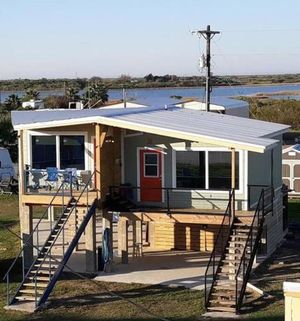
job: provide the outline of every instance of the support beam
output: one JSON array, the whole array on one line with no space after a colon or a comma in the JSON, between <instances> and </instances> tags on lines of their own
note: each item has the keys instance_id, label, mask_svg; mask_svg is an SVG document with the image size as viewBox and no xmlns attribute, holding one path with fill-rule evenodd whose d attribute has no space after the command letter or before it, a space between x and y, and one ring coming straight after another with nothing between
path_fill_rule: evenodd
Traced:
<instances>
[{"instance_id":1,"label":"support beam","mask_svg":"<svg viewBox=\"0 0 300 321\"><path fill-rule=\"evenodd\" d=\"M20 212L19 214L20 220L20 230L21 236L23 240L28 240L26 245L24 249L23 257L24 261L24 268L26 269L30 267L32 263L33 259L33 241L32 236L29 240L29 237L33 230L33 210L32 206L27 206L24 204L20 204L19 208ZM21 245L23 246L23 241Z\"/></svg>"},{"instance_id":2,"label":"support beam","mask_svg":"<svg viewBox=\"0 0 300 321\"><path fill-rule=\"evenodd\" d=\"M96 217L95 213L94 213L86 227L85 231L85 235L86 255L86 272L96 272L97 269L96 264Z\"/></svg>"},{"instance_id":3,"label":"support beam","mask_svg":"<svg viewBox=\"0 0 300 321\"><path fill-rule=\"evenodd\" d=\"M101 172L100 174L101 166L101 160L100 162L101 156L101 128L100 124L95 124L95 143L96 145L94 149L95 151L94 159L95 161L95 172L96 170L95 179L95 187L97 191L97 197L99 201L101 197Z\"/></svg>"}]
</instances>

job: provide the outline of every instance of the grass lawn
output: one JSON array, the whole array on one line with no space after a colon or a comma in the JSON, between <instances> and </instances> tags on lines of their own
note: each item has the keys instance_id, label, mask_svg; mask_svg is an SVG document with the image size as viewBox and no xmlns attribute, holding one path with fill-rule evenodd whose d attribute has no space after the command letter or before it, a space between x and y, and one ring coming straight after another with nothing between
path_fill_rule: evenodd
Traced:
<instances>
[{"instance_id":1,"label":"grass lawn","mask_svg":"<svg viewBox=\"0 0 300 321\"><path fill-rule=\"evenodd\" d=\"M292 199L294 200L290 200L288 205L289 221L291 223L300 223L300 200L296 199Z\"/></svg>"},{"instance_id":2,"label":"grass lawn","mask_svg":"<svg viewBox=\"0 0 300 321\"><path fill-rule=\"evenodd\" d=\"M131 300L136 303L140 304L155 314L173 321L204 320L201 315L204 311L203 302L203 291L193 291L182 288L169 288L161 286L152 286L133 284L101 283L97 286L85 280L79 280L69 274L64 279L59 281L52 295L47 309L31 315L3 310L6 298L6 287L4 283L0 283L0 321L9 320L15 321L30 320L52 321L57 320L73 321L86 320L109 320L114 321L141 320L158 320L158 318L148 315L132 304L106 291L106 288ZM284 321L284 305L282 289L282 281L289 279L300 279L300 250L295 239L287 243L270 259L256 270L251 281L270 294L273 298L266 300L258 299L248 307L251 313L243 316L242 320L251 321ZM16 254L19 248L19 240L0 226L0 275L2 280L3 274ZM0 197L0 222L9 225L14 231L18 232L18 202L17 197ZM292 217L296 216L300 205L292 201L290 208ZM284 260L285 264L278 264L278 260Z\"/></svg>"}]
</instances>

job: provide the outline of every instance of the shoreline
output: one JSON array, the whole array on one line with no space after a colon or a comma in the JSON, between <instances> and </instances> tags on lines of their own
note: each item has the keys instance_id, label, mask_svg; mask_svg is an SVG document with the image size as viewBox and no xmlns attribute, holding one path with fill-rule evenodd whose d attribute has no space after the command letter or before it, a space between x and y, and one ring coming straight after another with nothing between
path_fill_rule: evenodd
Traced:
<instances>
[{"instance_id":1,"label":"shoreline","mask_svg":"<svg viewBox=\"0 0 300 321\"><path fill-rule=\"evenodd\" d=\"M229 85L219 85L213 86L213 88L244 87L262 87L289 86L296 86L300 85L300 82L296 82L292 83L275 83L253 84L243 84L239 85L235 84ZM169 87L141 87L127 88L127 91L136 90L160 90L181 89L203 88L205 88L205 86L204 86L173 86ZM0 93L7 93L24 92L27 90L25 89L21 89L1 90L0 88ZM51 92L49 91L58 92L62 92L66 89L62 88L60 89L40 89L37 91L42 92ZM108 91L115 90L120 90L124 89L121 87L117 87L119 88L108 88Z\"/></svg>"}]
</instances>

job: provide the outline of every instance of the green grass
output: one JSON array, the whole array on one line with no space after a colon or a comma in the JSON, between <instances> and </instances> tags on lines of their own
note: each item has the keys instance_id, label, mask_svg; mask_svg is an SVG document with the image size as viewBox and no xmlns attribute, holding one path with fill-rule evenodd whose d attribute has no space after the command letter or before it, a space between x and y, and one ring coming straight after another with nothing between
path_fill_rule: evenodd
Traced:
<instances>
[{"instance_id":1,"label":"green grass","mask_svg":"<svg viewBox=\"0 0 300 321\"><path fill-rule=\"evenodd\" d=\"M296 199L292 200L290 200L288 206L288 212L289 222L294 223L300 223L300 200Z\"/></svg>"},{"instance_id":2,"label":"green grass","mask_svg":"<svg viewBox=\"0 0 300 321\"><path fill-rule=\"evenodd\" d=\"M202 291L193 291L182 288L169 288L161 286L152 286L133 284L101 283L97 286L85 280L72 279L72 275L67 275L65 279L59 281L52 295L48 308L33 315L1 310L6 302L6 288L5 283L0 283L0 321L24 321L28 320L53 321L59 320L70 321L87 320L85 321L100 320L117 321L138 320L142 321L158 319L147 314L128 302L112 296L106 291L106 287L130 300L143 306L155 314L173 321L205 320L201 316L204 311ZM257 299L256 303L249 306L251 313L242 317L244 321L284 321L284 303L282 289L283 280L300 278L300 257L298 247L292 247L282 248L276 255L256 270L252 280L257 286L270 294L272 298L268 300ZM17 232L19 231L18 218L18 197L0 197L0 221ZM0 251L0 267L1 272L5 270L18 251L19 247L19 240L3 228L0 228L0 245L7 250ZM290 255L293 259L291 266L274 264L273 259L282 256ZM289 209L290 218L296 218L300 208L300 202L291 201ZM295 252L298 256L295 259Z\"/></svg>"}]
</instances>

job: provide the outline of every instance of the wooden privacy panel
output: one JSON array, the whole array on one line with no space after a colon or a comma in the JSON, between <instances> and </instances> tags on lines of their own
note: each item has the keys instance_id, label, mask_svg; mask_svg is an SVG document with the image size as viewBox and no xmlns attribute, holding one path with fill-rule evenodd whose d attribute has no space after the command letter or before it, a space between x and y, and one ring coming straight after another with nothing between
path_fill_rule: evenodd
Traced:
<instances>
[{"instance_id":1,"label":"wooden privacy panel","mask_svg":"<svg viewBox=\"0 0 300 321\"><path fill-rule=\"evenodd\" d=\"M153 237L154 241L154 248L161 249L191 250L197 251L210 252L213 250L215 239L219 229L218 225L187 224L181 223L177 223L155 222L155 229ZM224 243L226 240L226 236L224 232Z\"/></svg>"}]
</instances>

